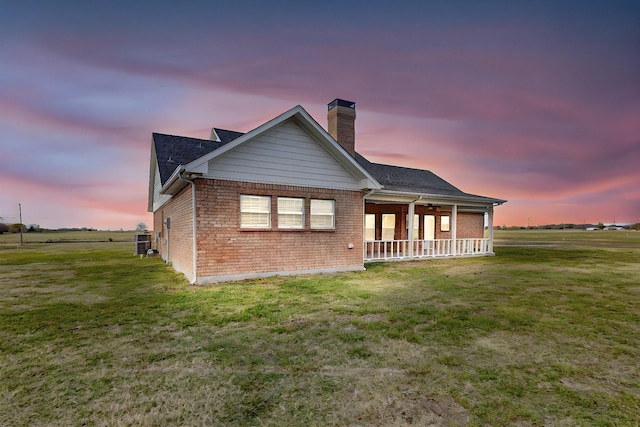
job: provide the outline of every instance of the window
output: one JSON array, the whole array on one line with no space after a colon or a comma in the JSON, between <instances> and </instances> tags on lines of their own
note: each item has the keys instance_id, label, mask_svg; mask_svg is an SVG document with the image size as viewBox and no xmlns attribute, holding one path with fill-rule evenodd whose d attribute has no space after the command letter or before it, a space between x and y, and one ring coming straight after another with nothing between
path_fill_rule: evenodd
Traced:
<instances>
[{"instance_id":1,"label":"window","mask_svg":"<svg viewBox=\"0 0 640 427\"><path fill-rule=\"evenodd\" d=\"M369 241L370 240L375 240L375 214L365 214L365 237L364 235L365 240Z\"/></svg>"},{"instance_id":2,"label":"window","mask_svg":"<svg viewBox=\"0 0 640 427\"><path fill-rule=\"evenodd\" d=\"M419 214L414 214L413 229L413 239L418 240L419 238ZM407 233L407 237L408 239L409 231L409 216L407 213L406 220Z\"/></svg>"},{"instance_id":3,"label":"window","mask_svg":"<svg viewBox=\"0 0 640 427\"><path fill-rule=\"evenodd\" d=\"M441 216L441 231L450 231L450 217L448 216Z\"/></svg>"},{"instance_id":4,"label":"window","mask_svg":"<svg viewBox=\"0 0 640 427\"><path fill-rule=\"evenodd\" d=\"M300 229L304 228L304 203L305 199L299 198L294 198L278 197L277 201L278 203L278 228L283 229Z\"/></svg>"},{"instance_id":5,"label":"window","mask_svg":"<svg viewBox=\"0 0 640 427\"><path fill-rule=\"evenodd\" d=\"M311 229L331 229L335 228L335 202L332 200L325 200L311 199L310 211L311 219L310 223Z\"/></svg>"},{"instance_id":6,"label":"window","mask_svg":"<svg viewBox=\"0 0 640 427\"><path fill-rule=\"evenodd\" d=\"M240 228L270 228L270 205L271 197L267 196L240 195Z\"/></svg>"},{"instance_id":7,"label":"window","mask_svg":"<svg viewBox=\"0 0 640 427\"><path fill-rule=\"evenodd\" d=\"M382 231L381 240L394 240L395 234L395 214L382 214Z\"/></svg>"}]
</instances>

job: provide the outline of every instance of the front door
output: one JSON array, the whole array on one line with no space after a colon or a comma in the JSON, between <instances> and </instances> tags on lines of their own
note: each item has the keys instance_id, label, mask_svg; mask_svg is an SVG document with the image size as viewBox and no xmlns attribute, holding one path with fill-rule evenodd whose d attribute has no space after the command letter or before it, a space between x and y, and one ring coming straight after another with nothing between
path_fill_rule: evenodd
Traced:
<instances>
[{"instance_id":1,"label":"front door","mask_svg":"<svg viewBox=\"0 0 640 427\"><path fill-rule=\"evenodd\" d=\"M435 216L433 215L425 215L424 218L424 239L427 240L434 240L435 238Z\"/></svg>"}]
</instances>

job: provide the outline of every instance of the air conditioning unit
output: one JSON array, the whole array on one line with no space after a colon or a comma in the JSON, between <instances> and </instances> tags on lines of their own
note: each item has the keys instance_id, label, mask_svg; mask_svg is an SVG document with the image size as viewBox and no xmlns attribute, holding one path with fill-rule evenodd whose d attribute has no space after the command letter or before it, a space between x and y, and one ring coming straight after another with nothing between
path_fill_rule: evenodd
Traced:
<instances>
[{"instance_id":1,"label":"air conditioning unit","mask_svg":"<svg viewBox=\"0 0 640 427\"><path fill-rule=\"evenodd\" d=\"M135 248L134 255L146 255L149 249L151 249L151 234L135 234L134 237Z\"/></svg>"}]
</instances>

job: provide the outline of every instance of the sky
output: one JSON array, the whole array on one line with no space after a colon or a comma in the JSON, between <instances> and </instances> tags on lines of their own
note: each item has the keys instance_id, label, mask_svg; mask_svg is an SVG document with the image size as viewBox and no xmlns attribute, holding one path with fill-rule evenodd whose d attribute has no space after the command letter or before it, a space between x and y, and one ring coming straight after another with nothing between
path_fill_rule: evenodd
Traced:
<instances>
[{"instance_id":1,"label":"sky","mask_svg":"<svg viewBox=\"0 0 640 427\"><path fill-rule=\"evenodd\" d=\"M151 134L156 132L207 139L212 127L246 132L300 104L326 129L326 105L336 97L356 102L356 150L371 161L430 170L465 192L509 200L495 210L494 225L540 225L554 223L640 222L640 2L619 0L413 1L184 1L28 1L0 0L0 218L17 223L20 204L24 223L48 228L85 227L104 229L134 229L138 223L153 224L147 208Z\"/></svg>"}]
</instances>

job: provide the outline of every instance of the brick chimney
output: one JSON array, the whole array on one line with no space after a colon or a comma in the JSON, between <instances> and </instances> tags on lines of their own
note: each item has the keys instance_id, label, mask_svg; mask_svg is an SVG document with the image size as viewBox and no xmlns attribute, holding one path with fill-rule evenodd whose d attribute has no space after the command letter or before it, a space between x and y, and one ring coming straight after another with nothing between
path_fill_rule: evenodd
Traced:
<instances>
[{"instance_id":1,"label":"brick chimney","mask_svg":"<svg viewBox=\"0 0 640 427\"><path fill-rule=\"evenodd\" d=\"M348 101L336 98L332 102L328 104L328 112L327 116L328 122L328 132L351 156L355 157L355 120L356 116L355 107L355 102Z\"/></svg>"}]
</instances>

